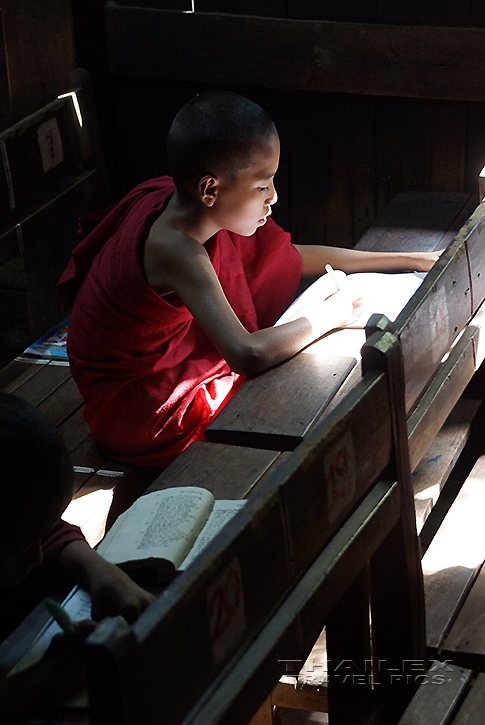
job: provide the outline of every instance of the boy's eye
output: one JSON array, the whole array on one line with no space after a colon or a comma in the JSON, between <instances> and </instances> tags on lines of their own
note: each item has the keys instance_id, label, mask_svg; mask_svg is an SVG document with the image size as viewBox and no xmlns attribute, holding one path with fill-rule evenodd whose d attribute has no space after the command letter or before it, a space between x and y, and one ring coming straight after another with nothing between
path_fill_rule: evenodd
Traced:
<instances>
[{"instance_id":1,"label":"boy's eye","mask_svg":"<svg viewBox=\"0 0 485 725\"><path fill-rule=\"evenodd\" d=\"M266 191L270 188L268 187L258 187L259 191L264 192L262 191Z\"/></svg>"}]
</instances>

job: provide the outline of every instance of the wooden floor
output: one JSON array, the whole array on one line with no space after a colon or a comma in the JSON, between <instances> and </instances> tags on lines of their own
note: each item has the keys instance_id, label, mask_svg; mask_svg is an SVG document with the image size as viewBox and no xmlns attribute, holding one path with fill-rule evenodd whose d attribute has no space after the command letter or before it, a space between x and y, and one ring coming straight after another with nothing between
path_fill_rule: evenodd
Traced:
<instances>
[{"instance_id":1,"label":"wooden floor","mask_svg":"<svg viewBox=\"0 0 485 725\"><path fill-rule=\"evenodd\" d=\"M327 713L308 712L297 710L293 710L286 708L278 708L277 712L275 725L319 725L326 724L329 722Z\"/></svg>"}]
</instances>

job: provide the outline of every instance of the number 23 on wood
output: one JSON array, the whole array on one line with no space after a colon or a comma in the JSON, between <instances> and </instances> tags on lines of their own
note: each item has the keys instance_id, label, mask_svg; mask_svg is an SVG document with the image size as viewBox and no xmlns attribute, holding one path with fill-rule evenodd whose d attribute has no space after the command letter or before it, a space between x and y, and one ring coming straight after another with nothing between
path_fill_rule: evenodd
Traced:
<instances>
[{"instance_id":1,"label":"number 23 on wood","mask_svg":"<svg viewBox=\"0 0 485 725\"><path fill-rule=\"evenodd\" d=\"M238 560L234 559L231 563L222 573L210 588L207 597L207 607L211 640L214 657L218 661L228 654L232 646L236 644L246 628L242 579Z\"/></svg>"}]
</instances>

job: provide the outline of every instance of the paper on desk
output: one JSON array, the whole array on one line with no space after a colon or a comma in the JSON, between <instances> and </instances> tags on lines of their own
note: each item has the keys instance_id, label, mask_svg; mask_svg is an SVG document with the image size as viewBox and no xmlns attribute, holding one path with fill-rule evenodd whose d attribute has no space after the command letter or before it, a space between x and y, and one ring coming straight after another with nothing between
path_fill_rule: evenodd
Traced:
<instances>
[{"instance_id":1,"label":"paper on desk","mask_svg":"<svg viewBox=\"0 0 485 725\"><path fill-rule=\"evenodd\" d=\"M375 272L355 273L347 275L342 270L334 270L334 275L342 290L350 294L353 299L363 298L364 302L359 311L359 323L364 324L373 313L384 314L393 322L409 300L420 286L426 273L410 272L399 273ZM311 285L292 303L275 324L279 325L305 315L306 309L321 307L324 314L323 300L336 292L335 284L329 274L324 274Z\"/></svg>"},{"instance_id":2,"label":"paper on desk","mask_svg":"<svg viewBox=\"0 0 485 725\"><path fill-rule=\"evenodd\" d=\"M40 660L55 635L62 632L61 628L51 616L25 653L13 668L9 671L8 675L18 672L32 665ZM91 599L89 594L85 591L77 587L74 587L62 604L73 621L79 621L91 618Z\"/></svg>"}]
</instances>

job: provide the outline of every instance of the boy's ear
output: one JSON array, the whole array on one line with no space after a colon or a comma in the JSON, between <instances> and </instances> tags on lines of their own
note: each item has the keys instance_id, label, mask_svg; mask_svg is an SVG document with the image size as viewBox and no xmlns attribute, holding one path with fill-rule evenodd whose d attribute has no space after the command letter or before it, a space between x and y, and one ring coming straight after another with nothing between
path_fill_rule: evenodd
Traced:
<instances>
[{"instance_id":1,"label":"boy's ear","mask_svg":"<svg viewBox=\"0 0 485 725\"><path fill-rule=\"evenodd\" d=\"M216 177L210 176L205 176L200 180L198 189L201 200L204 205L208 207L212 207L216 200L218 195L218 189L219 183Z\"/></svg>"}]
</instances>

